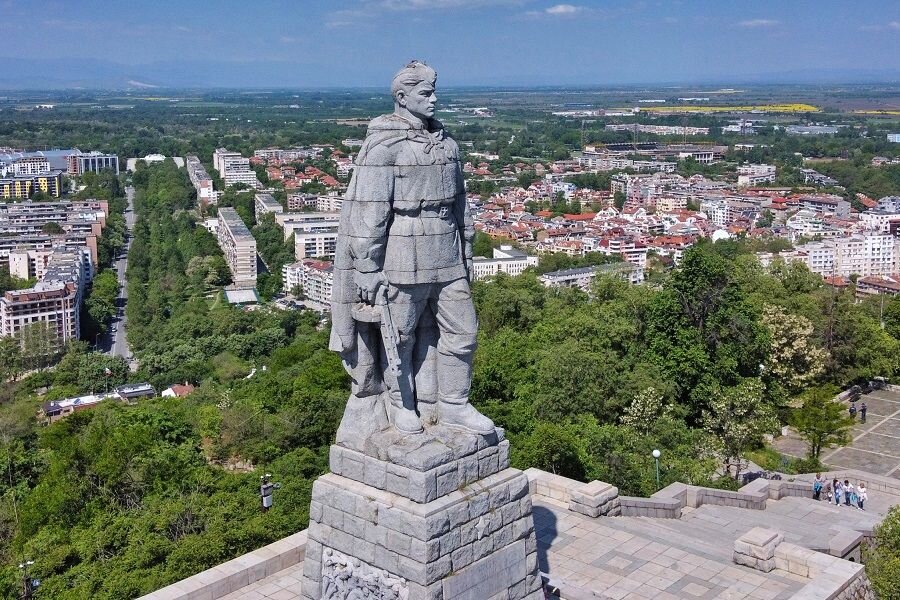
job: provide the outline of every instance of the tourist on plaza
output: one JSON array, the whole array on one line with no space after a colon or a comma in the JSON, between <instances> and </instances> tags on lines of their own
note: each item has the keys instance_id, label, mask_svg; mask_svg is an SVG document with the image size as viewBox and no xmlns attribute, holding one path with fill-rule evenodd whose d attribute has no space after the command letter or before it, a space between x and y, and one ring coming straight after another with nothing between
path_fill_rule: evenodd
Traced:
<instances>
[{"instance_id":1,"label":"tourist on plaza","mask_svg":"<svg viewBox=\"0 0 900 600\"><path fill-rule=\"evenodd\" d=\"M857 496L854 485L848 481L850 480L844 480L844 488L845 506L856 506L857 502Z\"/></svg>"},{"instance_id":2,"label":"tourist on plaza","mask_svg":"<svg viewBox=\"0 0 900 600\"><path fill-rule=\"evenodd\" d=\"M864 503L867 498L867 491L866 487L865 482L859 481L857 488L857 505L859 509L864 510Z\"/></svg>"},{"instance_id":3,"label":"tourist on plaza","mask_svg":"<svg viewBox=\"0 0 900 600\"><path fill-rule=\"evenodd\" d=\"M815 477L813 490L814 492L814 500L820 500L821 493L825 485L825 481L821 474L817 472Z\"/></svg>"},{"instance_id":4,"label":"tourist on plaza","mask_svg":"<svg viewBox=\"0 0 900 600\"><path fill-rule=\"evenodd\" d=\"M832 487L834 495L834 501L836 505L840 506L842 502L843 498L843 486L839 480L836 477L833 481Z\"/></svg>"},{"instance_id":5,"label":"tourist on plaza","mask_svg":"<svg viewBox=\"0 0 900 600\"><path fill-rule=\"evenodd\" d=\"M867 405L864 401L861 405L860 412L861 422L864 423L866 422Z\"/></svg>"},{"instance_id":6,"label":"tourist on plaza","mask_svg":"<svg viewBox=\"0 0 900 600\"><path fill-rule=\"evenodd\" d=\"M851 403L849 408L848 411L851 419L855 419L856 413L857 413L857 409L855 403Z\"/></svg>"}]
</instances>

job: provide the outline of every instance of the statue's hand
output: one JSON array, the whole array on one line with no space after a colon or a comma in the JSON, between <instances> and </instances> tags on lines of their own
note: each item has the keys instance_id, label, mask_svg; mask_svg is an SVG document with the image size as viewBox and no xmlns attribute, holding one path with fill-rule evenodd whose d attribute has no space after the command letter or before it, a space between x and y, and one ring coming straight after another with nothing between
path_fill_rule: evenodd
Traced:
<instances>
[{"instance_id":1,"label":"statue's hand","mask_svg":"<svg viewBox=\"0 0 900 600\"><path fill-rule=\"evenodd\" d=\"M381 287L386 284L383 273L379 271L370 273L358 272L354 273L354 283L356 284L359 297L362 302L372 305L375 304Z\"/></svg>"}]
</instances>

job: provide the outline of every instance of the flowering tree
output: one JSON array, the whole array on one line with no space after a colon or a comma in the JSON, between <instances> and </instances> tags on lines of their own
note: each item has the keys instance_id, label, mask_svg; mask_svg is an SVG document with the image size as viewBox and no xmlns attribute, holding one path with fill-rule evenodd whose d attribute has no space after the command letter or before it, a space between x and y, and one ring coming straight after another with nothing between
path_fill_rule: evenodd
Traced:
<instances>
[{"instance_id":1,"label":"flowering tree","mask_svg":"<svg viewBox=\"0 0 900 600\"><path fill-rule=\"evenodd\" d=\"M764 365L767 376L783 387L788 394L796 394L811 383L824 372L827 352L813 344L813 323L804 316L789 313L780 306L766 305L763 310L762 320L770 335L769 353Z\"/></svg>"},{"instance_id":2,"label":"flowering tree","mask_svg":"<svg viewBox=\"0 0 900 600\"><path fill-rule=\"evenodd\" d=\"M657 420L671 413L671 407L665 405L661 392L652 387L647 387L636 395L629 406L625 408L621 421L623 425L629 426L644 435L648 433Z\"/></svg>"},{"instance_id":3,"label":"flowering tree","mask_svg":"<svg viewBox=\"0 0 900 600\"><path fill-rule=\"evenodd\" d=\"M710 398L709 409L703 412L703 426L716 442L722 460L725 473L730 474L734 467L734 478L738 479L743 466L741 458L744 452L758 443L763 434L774 432L779 426L773 410L763 399L764 386L758 378L748 378L736 386L719 390Z\"/></svg>"}]
</instances>

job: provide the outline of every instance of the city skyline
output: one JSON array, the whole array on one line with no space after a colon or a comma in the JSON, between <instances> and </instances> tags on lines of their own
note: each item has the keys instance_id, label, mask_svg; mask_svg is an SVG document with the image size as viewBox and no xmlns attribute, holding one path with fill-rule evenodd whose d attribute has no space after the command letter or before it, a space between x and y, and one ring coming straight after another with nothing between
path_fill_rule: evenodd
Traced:
<instances>
[{"instance_id":1,"label":"city skyline","mask_svg":"<svg viewBox=\"0 0 900 600\"><path fill-rule=\"evenodd\" d=\"M0 76L0 87L293 87L300 88L377 86L401 64L416 56L437 67L443 86L614 85L651 83L900 81L900 9L871 2L848 5L836 2L756 2L751 7L732 2L642 2L527 0L341 0L333 2L266 2L249 10L246 4L229 0L210 6L164 0L155 4L28 2L8 0L2 3L6 17L0 28L5 38L6 73ZM35 26L47 35L34 36Z\"/></svg>"}]
</instances>

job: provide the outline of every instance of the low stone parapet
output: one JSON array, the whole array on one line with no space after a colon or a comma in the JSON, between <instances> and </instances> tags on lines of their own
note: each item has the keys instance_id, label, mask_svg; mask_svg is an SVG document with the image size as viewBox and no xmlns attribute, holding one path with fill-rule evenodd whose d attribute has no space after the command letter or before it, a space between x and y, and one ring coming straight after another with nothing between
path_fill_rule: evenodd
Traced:
<instances>
[{"instance_id":1,"label":"low stone parapet","mask_svg":"<svg viewBox=\"0 0 900 600\"><path fill-rule=\"evenodd\" d=\"M836 557L857 562L861 562L861 543L866 536L863 532L846 529L840 532L829 540L829 554Z\"/></svg>"},{"instance_id":2,"label":"low stone parapet","mask_svg":"<svg viewBox=\"0 0 900 600\"><path fill-rule=\"evenodd\" d=\"M551 473L535 468L530 468L523 472L528 476L529 486L529 494L541 496L567 504L571 501L571 491L585 485L585 483L562 476Z\"/></svg>"},{"instance_id":3,"label":"low stone parapet","mask_svg":"<svg viewBox=\"0 0 900 600\"><path fill-rule=\"evenodd\" d=\"M734 542L734 550L733 559L735 563L768 573L776 568L775 556L777 547L784 539L784 535L776 531L760 527L755 527L744 534Z\"/></svg>"},{"instance_id":4,"label":"low stone parapet","mask_svg":"<svg viewBox=\"0 0 900 600\"><path fill-rule=\"evenodd\" d=\"M811 580L793 596L791 600L874 600L875 596L862 564L811 550L789 543L782 542L778 545L775 552L776 568Z\"/></svg>"},{"instance_id":5,"label":"low stone parapet","mask_svg":"<svg viewBox=\"0 0 900 600\"><path fill-rule=\"evenodd\" d=\"M304 561L307 542L307 531L304 530L263 547L146 595L137 600L199 600L220 598L271 575Z\"/></svg>"},{"instance_id":6,"label":"low stone parapet","mask_svg":"<svg viewBox=\"0 0 900 600\"><path fill-rule=\"evenodd\" d=\"M644 498L624 496L619 496L621 512L621 516L640 516L658 518L665 518L676 519L681 517L682 503L678 499L656 498Z\"/></svg>"},{"instance_id":7,"label":"low stone parapet","mask_svg":"<svg viewBox=\"0 0 900 600\"><path fill-rule=\"evenodd\" d=\"M621 512L618 488L607 483L595 480L589 483L570 489L570 495L569 510L592 517L607 516L618 516Z\"/></svg>"}]
</instances>

